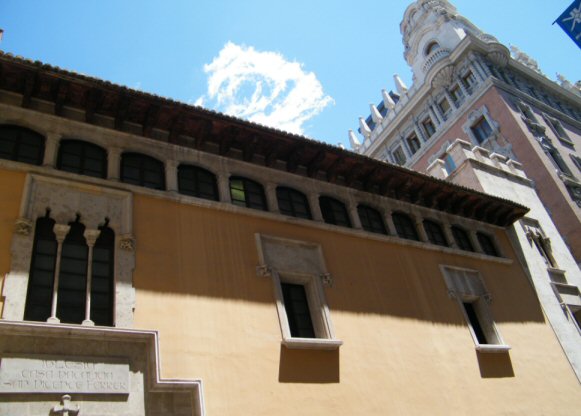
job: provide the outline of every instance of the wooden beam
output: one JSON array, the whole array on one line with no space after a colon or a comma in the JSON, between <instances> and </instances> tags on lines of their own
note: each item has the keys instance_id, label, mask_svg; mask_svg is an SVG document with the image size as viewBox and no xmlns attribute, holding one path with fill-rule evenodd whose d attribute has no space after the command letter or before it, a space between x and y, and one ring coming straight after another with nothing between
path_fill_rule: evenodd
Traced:
<instances>
[{"instance_id":1,"label":"wooden beam","mask_svg":"<svg viewBox=\"0 0 581 416\"><path fill-rule=\"evenodd\" d=\"M129 109L131 102L131 98L125 93L121 93L118 98L116 111L114 123L114 128L118 130L122 130L129 111Z\"/></svg>"},{"instance_id":2,"label":"wooden beam","mask_svg":"<svg viewBox=\"0 0 581 416\"><path fill-rule=\"evenodd\" d=\"M249 138L245 138L245 140L242 151L243 151L243 161L251 163L254 156L254 155L259 143L260 143L259 137L257 135L253 135Z\"/></svg>"},{"instance_id":3,"label":"wooden beam","mask_svg":"<svg viewBox=\"0 0 581 416\"><path fill-rule=\"evenodd\" d=\"M348 172L346 175L346 182L348 186L352 186L360 177L364 169L364 165L361 163L356 163Z\"/></svg>"},{"instance_id":4,"label":"wooden beam","mask_svg":"<svg viewBox=\"0 0 581 416\"><path fill-rule=\"evenodd\" d=\"M345 162L345 158L343 156L339 156L331 165L327 170L327 180L332 183L335 183L340 169L344 163Z\"/></svg>"},{"instance_id":5,"label":"wooden beam","mask_svg":"<svg viewBox=\"0 0 581 416\"><path fill-rule=\"evenodd\" d=\"M265 165L268 167L273 167L278 159L278 157L281 151L282 145L277 141L272 141L266 150L265 155Z\"/></svg>"},{"instance_id":6,"label":"wooden beam","mask_svg":"<svg viewBox=\"0 0 581 416\"><path fill-rule=\"evenodd\" d=\"M324 149L320 149L315 155L307 164L307 174L310 178L315 177L319 169L326 157L327 151Z\"/></svg>"},{"instance_id":7,"label":"wooden beam","mask_svg":"<svg viewBox=\"0 0 581 416\"><path fill-rule=\"evenodd\" d=\"M21 105L24 108L29 108L30 106L33 93L35 91L36 85L38 81L38 74L35 70L35 72L29 72L25 73L23 81L23 95Z\"/></svg>"},{"instance_id":8,"label":"wooden beam","mask_svg":"<svg viewBox=\"0 0 581 416\"><path fill-rule=\"evenodd\" d=\"M63 79L59 79L56 86L53 98L54 102L54 114L61 117L63 113L63 109L67 99L69 88L69 83Z\"/></svg>"},{"instance_id":9,"label":"wooden beam","mask_svg":"<svg viewBox=\"0 0 581 416\"><path fill-rule=\"evenodd\" d=\"M289 173L295 173L298 168L299 163L304 155L304 145L300 144L295 146L290 152L287 159L287 164L286 168Z\"/></svg>"},{"instance_id":10,"label":"wooden beam","mask_svg":"<svg viewBox=\"0 0 581 416\"><path fill-rule=\"evenodd\" d=\"M156 104L150 104L147 109L144 119L142 129L142 133L144 137L151 137L152 131L154 127L157 123L161 112L161 107Z\"/></svg>"},{"instance_id":11,"label":"wooden beam","mask_svg":"<svg viewBox=\"0 0 581 416\"><path fill-rule=\"evenodd\" d=\"M205 142L211 137L213 129L213 123L211 120L203 119L199 119L195 121L197 122L197 127L194 134L195 144L196 149L203 150L205 145Z\"/></svg>"},{"instance_id":12,"label":"wooden beam","mask_svg":"<svg viewBox=\"0 0 581 416\"><path fill-rule=\"evenodd\" d=\"M93 123L94 119L94 115L96 111L98 111L102 104L103 96L101 89L92 88L87 90L86 94L85 103L85 121L88 123Z\"/></svg>"}]
</instances>

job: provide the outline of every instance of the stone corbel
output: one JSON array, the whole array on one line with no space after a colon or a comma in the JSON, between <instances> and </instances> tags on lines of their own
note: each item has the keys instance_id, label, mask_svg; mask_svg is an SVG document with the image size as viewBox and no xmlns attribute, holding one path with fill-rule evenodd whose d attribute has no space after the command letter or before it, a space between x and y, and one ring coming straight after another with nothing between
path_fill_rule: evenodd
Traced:
<instances>
[{"instance_id":1,"label":"stone corbel","mask_svg":"<svg viewBox=\"0 0 581 416\"><path fill-rule=\"evenodd\" d=\"M121 236L119 244L120 249L127 251L131 251L131 252L135 250L135 240L132 235L128 234L126 234Z\"/></svg>"},{"instance_id":2,"label":"stone corbel","mask_svg":"<svg viewBox=\"0 0 581 416\"><path fill-rule=\"evenodd\" d=\"M270 277L272 276L272 272L271 268L267 265L260 265L256 267L256 272L257 276L262 277Z\"/></svg>"},{"instance_id":3,"label":"stone corbel","mask_svg":"<svg viewBox=\"0 0 581 416\"><path fill-rule=\"evenodd\" d=\"M319 275L319 276L323 285L330 287L334 286L333 285L333 278L331 274L329 273L323 273Z\"/></svg>"},{"instance_id":4,"label":"stone corbel","mask_svg":"<svg viewBox=\"0 0 581 416\"><path fill-rule=\"evenodd\" d=\"M14 232L17 234L21 235L26 236L30 235L31 232L33 227L33 222L27 218L23 217L21 217L16 220L15 225Z\"/></svg>"},{"instance_id":5,"label":"stone corbel","mask_svg":"<svg viewBox=\"0 0 581 416\"><path fill-rule=\"evenodd\" d=\"M451 289L448 289L448 292L447 292L450 299L455 299L453 300L457 299L457 295L455 290Z\"/></svg>"},{"instance_id":6,"label":"stone corbel","mask_svg":"<svg viewBox=\"0 0 581 416\"><path fill-rule=\"evenodd\" d=\"M487 304L491 304L493 299L491 294L488 292L487 292L482 295L482 296L485 301Z\"/></svg>"},{"instance_id":7,"label":"stone corbel","mask_svg":"<svg viewBox=\"0 0 581 416\"><path fill-rule=\"evenodd\" d=\"M74 408L71 402L71 396L64 394L61 399L61 404L54 406L51 410L51 415L75 416L79 415L80 409L78 405L74 405Z\"/></svg>"}]
</instances>

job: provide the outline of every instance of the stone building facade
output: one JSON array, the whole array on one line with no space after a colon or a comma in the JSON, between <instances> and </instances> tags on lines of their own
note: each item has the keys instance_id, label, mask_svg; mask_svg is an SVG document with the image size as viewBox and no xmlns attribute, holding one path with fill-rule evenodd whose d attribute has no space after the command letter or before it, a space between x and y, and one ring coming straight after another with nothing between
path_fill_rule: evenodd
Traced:
<instances>
[{"instance_id":1,"label":"stone building facade","mask_svg":"<svg viewBox=\"0 0 581 416\"><path fill-rule=\"evenodd\" d=\"M581 408L578 381L555 336L511 242L510 226L529 212L523 205L328 145L39 63L0 53L0 274L2 281L0 332L0 415L287 415L482 414L571 414Z\"/></svg>"},{"instance_id":2,"label":"stone building facade","mask_svg":"<svg viewBox=\"0 0 581 416\"><path fill-rule=\"evenodd\" d=\"M560 83L553 82L541 73L536 62L513 46L512 52L493 36L484 32L458 13L454 6L446 0L418 0L407 8L400 26L404 45L404 56L413 73L413 84L408 89L396 75L397 93L383 91L381 103L371 106L371 116L359 120L359 136L351 130L349 136L353 150L359 153L424 172L433 161L443 155L447 147L457 138L518 161L535 184L538 193L578 263L581 259L581 102L580 90L561 77Z\"/></svg>"}]
</instances>

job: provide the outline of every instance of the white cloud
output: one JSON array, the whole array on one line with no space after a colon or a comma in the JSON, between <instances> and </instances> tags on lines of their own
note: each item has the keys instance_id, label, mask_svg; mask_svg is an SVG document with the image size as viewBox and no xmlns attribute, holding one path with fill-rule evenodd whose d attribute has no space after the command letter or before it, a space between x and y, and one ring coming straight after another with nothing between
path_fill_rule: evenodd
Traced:
<instances>
[{"instance_id":1,"label":"white cloud","mask_svg":"<svg viewBox=\"0 0 581 416\"><path fill-rule=\"evenodd\" d=\"M206 106L241 118L302 135L304 123L318 114L334 100L323 93L323 87L313 72L306 72L300 63L288 61L280 53L258 51L251 47L241 46L228 42L210 64L204 65L204 71L208 76L208 88L206 94L196 100L196 105Z\"/></svg>"}]
</instances>

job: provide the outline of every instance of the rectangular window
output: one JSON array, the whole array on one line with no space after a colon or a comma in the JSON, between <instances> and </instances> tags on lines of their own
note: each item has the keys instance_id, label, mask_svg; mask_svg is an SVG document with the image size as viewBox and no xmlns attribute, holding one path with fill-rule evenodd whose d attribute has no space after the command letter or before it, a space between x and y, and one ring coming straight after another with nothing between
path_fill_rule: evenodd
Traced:
<instances>
[{"instance_id":1,"label":"rectangular window","mask_svg":"<svg viewBox=\"0 0 581 416\"><path fill-rule=\"evenodd\" d=\"M545 119L547 123L557 138L563 143L569 146L575 146L571 140L559 120L545 115Z\"/></svg>"},{"instance_id":2,"label":"rectangular window","mask_svg":"<svg viewBox=\"0 0 581 416\"><path fill-rule=\"evenodd\" d=\"M406 162L406 157L404 153L402 148L399 146L392 152L392 156L395 163L403 166Z\"/></svg>"},{"instance_id":3,"label":"rectangular window","mask_svg":"<svg viewBox=\"0 0 581 416\"><path fill-rule=\"evenodd\" d=\"M449 101L445 98L438 103L438 106L445 119L447 119L449 114L451 110L451 107Z\"/></svg>"},{"instance_id":4,"label":"rectangular window","mask_svg":"<svg viewBox=\"0 0 581 416\"><path fill-rule=\"evenodd\" d=\"M461 79L462 82L468 92L472 92L473 88L476 83L476 79L472 71L468 71Z\"/></svg>"},{"instance_id":5,"label":"rectangular window","mask_svg":"<svg viewBox=\"0 0 581 416\"><path fill-rule=\"evenodd\" d=\"M458 302L460 308L468 327L477 351L482 352L506 352L511 348L507 345L505 345L497 329L489 309L489 303L491 303L491 296L487 291L484 283L478 271L449 266L440 266L442 272L445 280L449 295Z\"/></svg>"},{"instance_id":6,"label":"rectangular window","mask_svg":"<svg viewBox=\"0 0 581 416\"><path fill-rule=\"evenodd\" d=\"M455 103L457 107L461 102L463 98L463 94L459 86L455 84L455 86L451 88L449 92L452 99L454 103Z\"/></svg>"},{"instance_id":7,"label":"rectangular window","mask_svg":"<svg viewBox=\"0 0 581 416\"><path fill-rule=\"evenodd\" d=\"M422 123L422 125L423 127L427 138L431 137L435 132L435 127L431 119L428 116Z\"/></svg>"},{"instance_id":8,"label":"rectangular window","mask_svg":"<svg viewBox=\"0 0 581 416\"><path fill-rule=\"evenodd\" d=\"M471 128L471 130L478 144L482 144L486 140L492 135L492 129L485 117L481 117Z\"/></svg>"},{"instance_id":9,"label":"rectangular window","mask_svg":"<svg viewBox=\"0 0 581 416\"><path fill-rule=\"evenodd\" d=\"M284 304L292 338L293 337L308 338L316 338L312 321L311 314L304 285L281 282L283 294Z\"/></svg>"},{"instance_id":10,"label":"rectangular window","mask_svg":"<svg viewBox=\"0 0 581 416\"><path fill-rule=\"evenodd\" d=\"M421 144L417 136L413 132L406 140L411 153L414 154L420 149L421 145Z\"/></svg>"}]
</instances>

